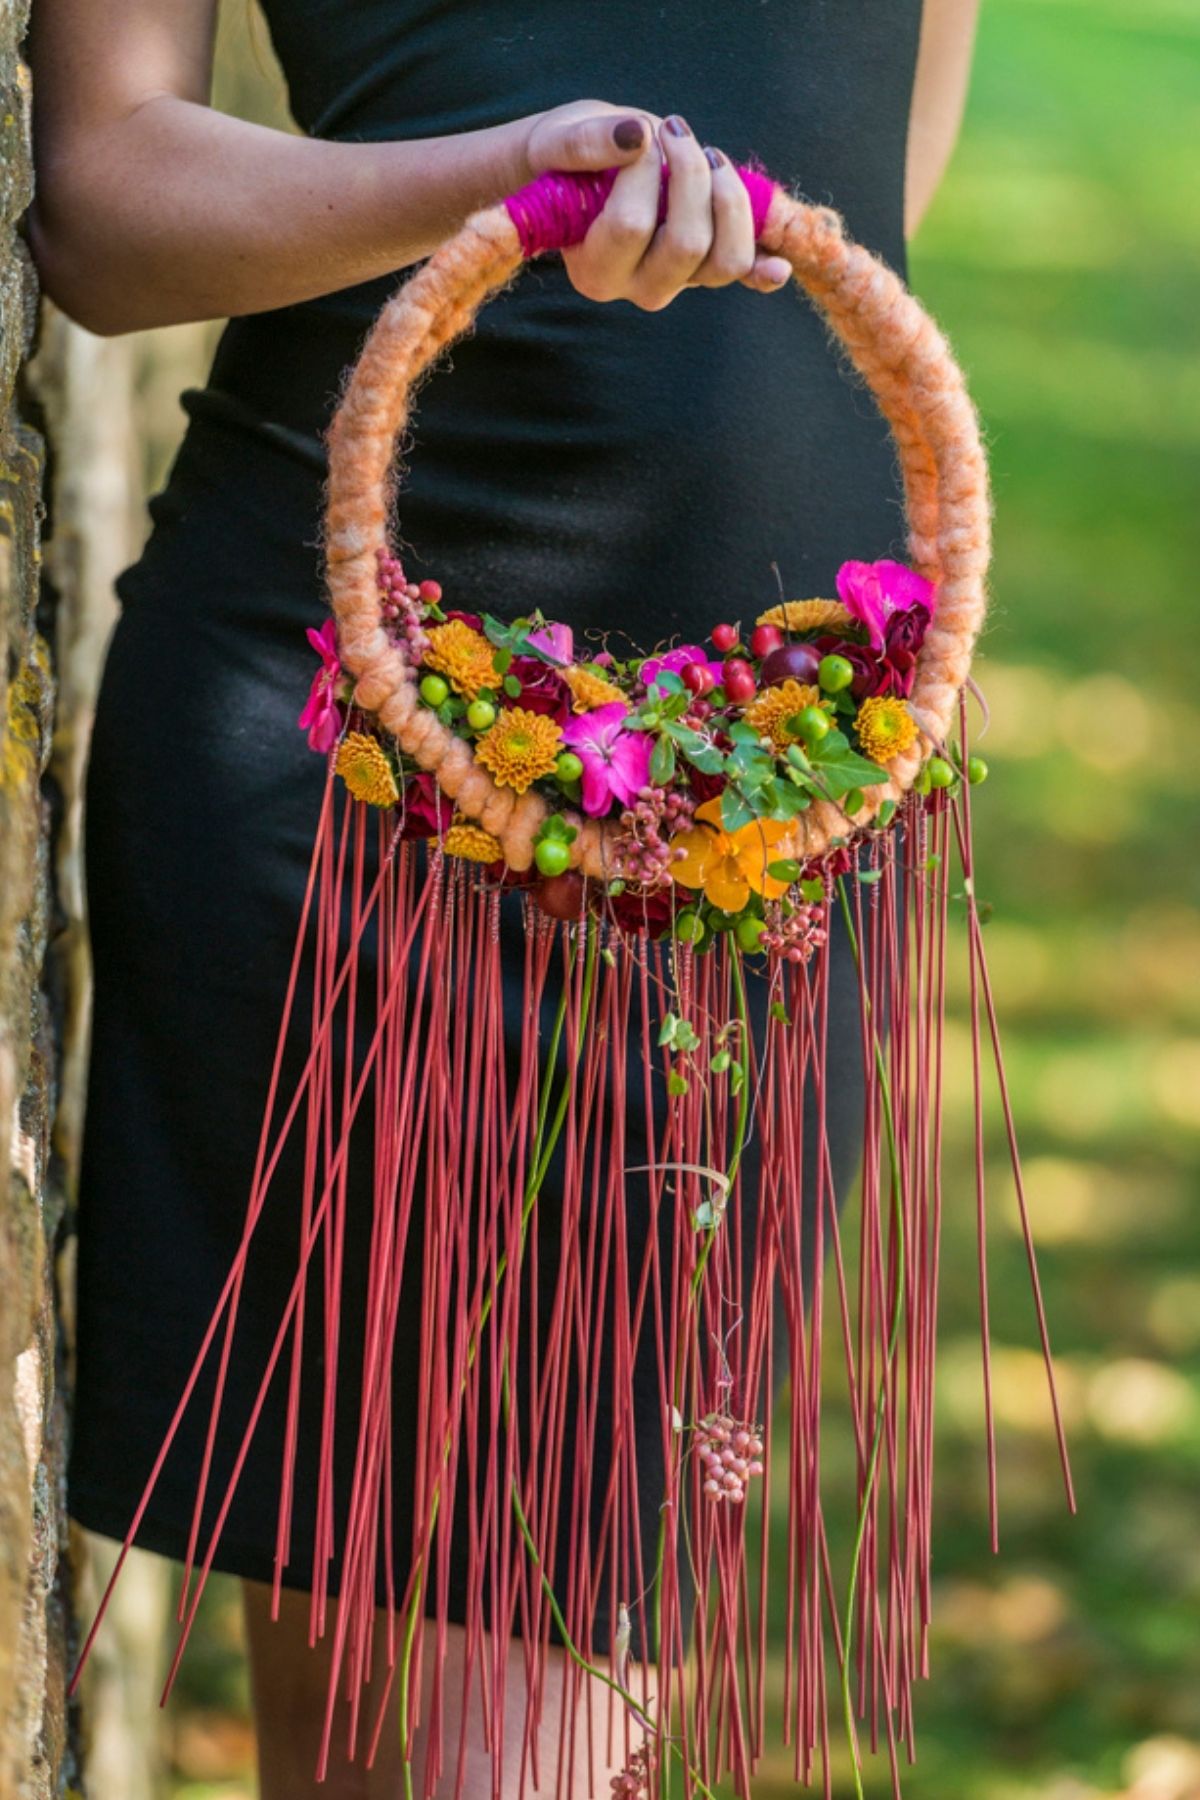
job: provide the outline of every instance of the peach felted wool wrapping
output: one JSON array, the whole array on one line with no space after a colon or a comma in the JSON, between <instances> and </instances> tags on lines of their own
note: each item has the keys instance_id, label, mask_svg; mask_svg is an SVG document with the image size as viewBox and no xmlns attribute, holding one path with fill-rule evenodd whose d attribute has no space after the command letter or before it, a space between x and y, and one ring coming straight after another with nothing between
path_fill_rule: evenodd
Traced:
<instances>
[{"instance_id":1,"label":"peach felted wool wrapping","mask_svg":"<svg viewBox=\"0 0 1200 1800\"><path fill-rule=\"evenodd\" d=\"M943 1207L941 1154L948 947L965 944L974 1104L974 1189L993 1541L996 1501L987 1329L984 1044L991 1048L1068 1495L1070 1479L975 891L969 783L917 794L912 782L929 750L969 760L965 681L984 610L990 534L987 472L974 410L944 338L893 272L848 239L838 218L744 171L763 248L785 257L889 421L903 474L911 560L938 592L909 700L921 734L850 818L833 800L814 802L776 852L822 872L790 917L791 939L752 960L729 931L705 945L627 935L586 909L564 921L443 848L406 840L392 811L338 792L331 756L241 1241L116 1566L137 1537L186 1412L208 1416L170 1687L269 1396L286 1385L275 1595L292 1565L301 1348L318 1343L323 1381L315 1540L306 1551L312 1638L331 1641L319 1775L335 1749L374 1758L387 1730L399 1735L406 1792L462 1792L464 1748L443 1731L452 1557L468 1568L461 1705L482 1723L499 1800L504 1770L520 1764L520 1794L587 1792L587 1755L621 1800L703 1794L728 1777L742 1800L768 1747L768 1643L781 1664L783 1724L796 1779L832 1789L831 1720L841 1717L857 1791L867 1746L887 1754L893 1790L914 1743L912 1683L928 1671L932 1584L934 1370ZM330 433L325 549L339 654L360 706L501 848L511 871L529 871L546 800L500 787L428 705L382 614L377 560L390 544L395 452L418 380L537 248L578 239L608 191L604 178L554 178L474 217L385 305L349 378ZM297 1270L248 1419L232 1421L236 1453L223 1455L226 1387L255 1229L267 1204L296 1215ZM827 1129L831 930L853 948L866 1101L856 1194L835 1191ZM363 1293L343 1278L349 1165L368 1158L370 1265ZM500 908L519 907L524 941L518 1067L507 1067ZM649 1348L656 1371L662 1490L651 1495L658 1543L643 1539L645 1399L632 1375ZM841 1390L852 1497L831 1502L822 1447L823 1416ZM611 826L579 816L570 854L586 878L609 873ZM420 1366L396 1368L397 1311L414 1267L420 1287ZM561 1158L557 1249L543 1252L531 1230L554 1150ZM395 1383L419 1393L417 1443L392 1444ZM285 1146L301 1143L305 1170L298 1195L274 1180ZM347 1370L340 1327L350 1308L365 1327L361 1366ZM784 1328L790 1385L775 1432L777 1322ZM337 1493L335 1443L352 1429L352 1491ZM520 1746L505 1745L506 1690L521 1682ZM532 1265L550 1317L530 1322L520 1297ZM393 1498L411 1492L412 1540L395 1542ZM766 982L765 1031L752 1030L749 980ZM896 828L863 831L890 801ZM282 1073L298 1040L304 1067L295 1082ZM602 1340L613 1372L601 1395ZM466 1543L450 1538L465 1503ZM759 1151L751 1192L745 1147Z\"/></svg>"}]
</instances>

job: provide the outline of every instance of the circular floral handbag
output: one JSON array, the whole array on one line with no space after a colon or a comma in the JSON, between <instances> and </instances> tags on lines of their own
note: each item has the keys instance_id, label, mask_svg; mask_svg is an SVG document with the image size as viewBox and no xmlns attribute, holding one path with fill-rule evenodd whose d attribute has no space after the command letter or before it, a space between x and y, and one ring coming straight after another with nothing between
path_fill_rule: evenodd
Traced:
<instances>
[{"instance_id":1,"label":"circular floral handbag","mask_svg":"<svg viewBox=\"0 0 1200 1800\"><path fill-rule=\"evenodd\" d=\"M708 1795L727 1776L744 1797L766 1742L767 1632L778 1646L784 1714L798 1781L829 1765L829 1709L841 1709L860 1793L859 1720L892 1759L912 1740L911 1681L927 1667L932 1523L933 1375L942 1208L941 1127L947 945L965 938L975 1087L991 1040L1048 1370L1051 1364L974 889L970 794L987 770L968 745L966 696L990 553L988 474L974 410L946 341L895 273L845 235L840 218L743 169L761 246L785 258L889 422L903 476L910 562L844 563L823 598L787 600L746 621L714 621L704 642L587 656L552 616L492 617L481 600L407 578L391 539L394 457L418 381L530 256L582 239L614 177L553 175L473 217L385 305L348 380L330 432L325 547L332 618L309 634L322 661L299 721L329 766L243 1238L127 1542L132 1543L202 1371L211 1371L208 1450L217 1445L242 1283L265 1205L299 1209L296 1280L231 1467L206 1455L185 1582L178 1664L263 1407L288 1368L276 1581L291 1562L300 1354L306 1332L321 1339L326 1397L311 1568L313 1634L333 1636L322 1772L344 1707L351 1747L372 1756L396 1711L408 1787L432 1620L435 1695L450 1625L445 1576L457 1503L467 1509L467 1674L497 1757L509 1661L487 1650L492 1620L525 1644L524 1768L536 1786L569 1786L584 1739L622 1800L672 1787ZM862 1174L851 1202L835 1185L828 1146L830 943L846 938L856 974L865 1095ZM839 1389L847 1401L854 1494L840 1561L830 1547L820 1417ZM349 1166L366 1151L374 1199L366 1289L351 1291L342 1264ZM500 920L514 907L524 926L519 1066L506 1066ZM519 1303L555 1172L551 1318ZM394 1367L401 1282L419 1253L421 1366ZM357 1448L349 1498L336 1497L332 1393L352 1392ZM419 1385L419 1441L392 1455L394 1381ZM638 1468L647 1401L633 1377L651 1358L661 1462ZM362 1371L339 1366L338 1318L350 1307L366 1318ZM300 981L313 984L302 1076L283 1083L284 1051L300 1030ZM305 1133L303 1193L272 1186L283 1145ZM977 1097L977 1208L986 1375L985 1162ZM391 1495L411 1487L412 1542L391 1541ZM460 1752L448 1742L421 1765L425 1793ZM366 1684L383 1659L388 1700L362 1715ZM786 1409L772 1359L777 1325L787 1340ZM638 1527L649 1480L658 1524L653 1543Z\"/></svg>"}]
</instances>

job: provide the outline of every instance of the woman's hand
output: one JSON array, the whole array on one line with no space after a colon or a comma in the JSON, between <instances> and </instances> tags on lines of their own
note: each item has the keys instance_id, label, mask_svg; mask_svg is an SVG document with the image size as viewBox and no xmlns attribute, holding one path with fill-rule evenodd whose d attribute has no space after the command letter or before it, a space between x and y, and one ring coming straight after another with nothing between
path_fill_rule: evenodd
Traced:
<instances>
[{"instance_id":1,"label":"woman's hand","mask_svg":"<svg viewBox=\"0 0 1200 1800\"><path fill-rule=\"evenodd\" d=\"M749 197L735 169L721 150L700 145L685 120L673 114L665 120L586 100L552 110L534 120L526 142L526 158L532 175L548 170L590 170L622 164L606 205L581 244L563 253L572 284L586 297L598 301L625 299L648 311L660 310L688 286L721 286L739 282L760 292L776 292L787 283L791 272L786 260L757 252ZM664 158L669 173L667 216L659 225L660 184Z\"/></svg>"}]
</instances>

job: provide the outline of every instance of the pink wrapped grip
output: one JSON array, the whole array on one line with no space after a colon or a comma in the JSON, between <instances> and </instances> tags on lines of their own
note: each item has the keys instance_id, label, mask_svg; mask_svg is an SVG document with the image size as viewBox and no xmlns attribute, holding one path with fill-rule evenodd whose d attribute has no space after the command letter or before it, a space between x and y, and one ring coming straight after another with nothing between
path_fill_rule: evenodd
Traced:
<instances>
[{"instance_id":1,"label":"pink wrapped grip","mask_svg":"<svg viewBox=\"0 0 1200 1800\"><path fill-rule=\"evenodd\" d=\"M551 171L543 174L504 201L527 258L548 250L567 248L581 242L609 196L618 172L615 168L597 172L573 173ZM744 166L737 169L751 202L756 239L761 236L777 184L762 171ZM658 220L666 217L668 170L664 163Z\"/></svg>"}]
</instances>

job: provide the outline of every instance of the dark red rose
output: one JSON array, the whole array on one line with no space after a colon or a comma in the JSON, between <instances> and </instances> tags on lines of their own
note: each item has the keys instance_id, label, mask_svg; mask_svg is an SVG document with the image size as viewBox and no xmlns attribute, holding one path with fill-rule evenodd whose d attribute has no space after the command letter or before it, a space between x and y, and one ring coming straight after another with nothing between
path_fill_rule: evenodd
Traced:
<instances>
[{"instance_id":1,"label":"dark red rose","mask_svg":"<svg viewBox=\"0 0 1200 1800\"><path fill-rule=\"evenodd\" d=\"M727 784L727 777L723 774L717 773L709 774L689 765L687 770L689 790L694 794L698 805L719 795Z\"/></svg>"},{"instance_id":2,"label":"dark red rose","mask_svg":"<svg viewBox=\"0 0 1200 1800\"><path fill-rule=\"evenodd\" d=\"M571 714L572 695L561 675L549 664L534 656L515 655L506 673L521 682L520 696L504 696L504 703L554 718L560 726L565 725Z\"/></svg>"},{"instance_id":3,"label":"dark red rose","mask_svg":"<svg viewBox=\"0 0 1200 1800\"><path fill-rule=\"evenodd\" d=\"M931 614L927 607L915 605L910 609L893 613L887 620L884 631L884 646L879 663L890 672L890 685L885 689L877 690L907 697L912 691L917 657L929 626Z\"/></svg>"},{"instance_id":4,"label":"dark red rose","mask_svg":"<svg viewBox=\"0 0 1200 1800\"><path fill-rule=\"evenodd\" d=\"M604 916L611 918L624 930L633 934L647 932L653 938L660 936L670 925L675 904L673 884L668 883L649 891L635 884L628 884L619 894L598 896L598 906Z\"/></svg>"},{"instance_id":5,"label":"dark red rose","mask_svg":"<svg viewBox=\"0 0 1200 1800\"><path fill-rule=\"evenodd\" d=\"M421 839L435 837L449 828L454 811L453 802L440 790L432 773L421 771L409 776L404 785L402 803L404 815L401 835L402 839Z\"/></svg>"},{"instance_id":6,"label":"dark red rose","mask_svg":"<svg viewBox=\"0 0 1200 1800\"><path fill-rule=\"evenodd\" d=\"M443 608L445 621L458 620L482 634L483 628L483 621L481 616L476 613L453 608L447 609Z\"/></svg>"}]
</instances>

